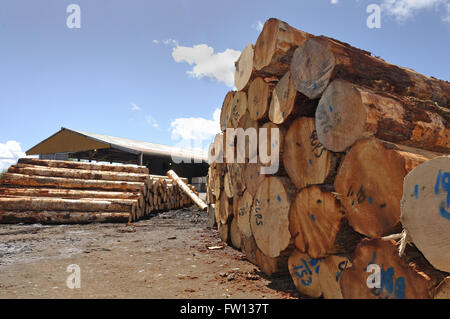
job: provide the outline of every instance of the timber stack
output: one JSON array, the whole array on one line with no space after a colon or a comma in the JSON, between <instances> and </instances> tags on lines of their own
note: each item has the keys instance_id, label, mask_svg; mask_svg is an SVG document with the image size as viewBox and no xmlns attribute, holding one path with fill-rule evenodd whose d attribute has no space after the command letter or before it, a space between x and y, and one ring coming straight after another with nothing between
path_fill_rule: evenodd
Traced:
<instances>
[{"instance_id":1,"label":"timber stack","mask_svg":"<svg viewBox=\"0 0 450 319\"><path fill-rule=\"evenodd\" d=\"M155 175L150 175L147 167L141 166L109 165L69 161L42 160L29 158L18 159L17 165L10 166L7 172L3 174L0 180L0 223L35 223L58 224L101 222L133 222L150 215L153 211L176 209L191 206L194 202L173 181L170 177ZM188 179L182 179L186 184ZM196 192L190 185L191 191Z\"/></svg>"},{"instance_id":2,"label":"timber stack","mask_svg":"<svg viewBox=\"0 0 450 319\"><path fill-rule=\"evenodd\" d=\"M348 44L322 36L315 36L294 28L282 21L272 18L266 22L255 44L247 44L236 63L235 86L237 90L226 93L220 116L221 133L217 134L209 150L210 161L207 195L211 227L216 224L222 240L241 250L248 259L268 275L285 272L290 274L298 292L313 297L336 298L441 298L450 295L450 102L450 83L420 74L412 70L394 65ZM368 273L371 264L378 265L380 272ZM375 281L367 285L370 274Z\"/></svg>"}]
</instances>

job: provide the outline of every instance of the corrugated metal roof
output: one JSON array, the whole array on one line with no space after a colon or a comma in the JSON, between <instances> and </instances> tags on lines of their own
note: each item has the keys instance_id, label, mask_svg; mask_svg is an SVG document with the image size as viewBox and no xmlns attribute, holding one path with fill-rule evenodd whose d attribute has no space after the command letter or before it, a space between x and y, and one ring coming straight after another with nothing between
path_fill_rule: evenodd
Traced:
<instances>
[{"instance_id":1,"label":"corrugated metal roof","mask_svg":"<svg viewBox=\"0 0 450 319\"><path fill-rule=\"evenodd\" d=\"M166 156L174 158L187 158L189 159L207 161L208 157L206 152L194 150L189 150L176 147L129 139L94 133L75 130L62 127L60 132L64 130L75 133L96 141L108 144L113 148L127 152L137 154L143 153L145 155L149 155Z\"/></svg>"}]
</instances>

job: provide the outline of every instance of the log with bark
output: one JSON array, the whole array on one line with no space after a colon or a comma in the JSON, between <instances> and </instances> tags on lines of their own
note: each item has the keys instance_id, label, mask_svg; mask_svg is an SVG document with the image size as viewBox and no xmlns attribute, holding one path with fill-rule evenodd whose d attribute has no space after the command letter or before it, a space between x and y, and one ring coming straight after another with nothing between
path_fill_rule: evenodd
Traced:
<instances>
[{"instance_id":1,"label":"log with bark","mask_svg":"<svg viewBox=\"0 0 450 319\"><path fill-rule=\"evenodd\" d=\"M255 71L253 66L254 54L254 44L248 44L244 49L241 54L239 58L235 63L235 75L234 80L235 86L239 92L247 89L253 74Z\"/></svg>"},{"instance_id":2,"label":"log with bark","mask_svg":"<svg viewBox=\"0 0 450 319\"><path fill-rule=\"evenodd\" d=\"M4 173L0 181L0 185L6 185L20 187L41 187L65 189L82 189L115 191L134 192L141 192L146 193L147 187L145 183L137 182L108 181L88 180L67 178L32 176L20 174L8 173Z\"/></svg>"},{"instance_id":3,"label":"log with bark","mask_svg":"<svg viewBox=\"0 0 450 319\"><path fill-rule=\"evenodd\" d=\"M254 68L259 72L271 75L282 76L289 70L290 62L295 49L307 39L310 35L302 31L296 29L292 27L285 22L272 18L271 18L266 21L254 47Z\"/></svg>"},{"instance_id":4,"label":"log with bark","mask_svg":"<svg viewBox=\"0 0 450 319\"><path fill-rule=\"evenodd\" d=\"M261 182L266 178L266 174L261 174L261 166L263 166L259 163L246 163L248 164L244 164L244 169L243 167L244 175L244 181L246 188L250 193L253 197L255 195L258 187Z\"/></svg>"},{"instance_id":5,"label":"log with bark","mask_svg":"<svg viewBox=\"0 0 450 319\"><path fill-rule=\"evenodd\" d=\"M263 273L267 275L267 276L271 276L275 274L281 274L289 272L288 265L288 260L291 250L287 250L287 251L282 253L277 257L269 257L263 254L260 249L256 248L255 257L256 263Z\"/></svg>"},{"instance_id":6,"label":"log with bark","mask_svg":"<svg viewBox=\"0 0 450 319\"><path fill-rule=\"evenodd\" d=\"M324 299L343 299L342 293L340 285L340 279L342 276L342 274L347 268L351 266L351 263L348 257L339 255L333 255L322 259L320 266L320 270L318 276L319 282L323 295Z\"/></svg>"},{"instance_id":7,"label":"log with bark","mask_svg":"<svg viewBox=\"0 0 450 319\"><path fill-rule=\"evenodd\" d=\"M423 273L417 270L399 257L397 246L391 241L386 241L379 239L364 239L358 246L354 254L352 261L352 266L344 271L340 282L342 292L344 299L383 299L387 298L392 299L427 299L431 297L430 292L429 277ZM368 265L377 265L380 271L378 285L376 271Z\"/></svg>"},{"instance_id":8,"label":"log with bark","mask_svg":"<svg viewBox=\"0 0 450 319\"><path fill-rule=\"evenodd\" d=\"M18 160L18 164L22 164L42 166L48 167L73 169L92 170L109 171L140 174L149 174L148 168L144 166L118 165L109 165L92 163L82 162L69 161L49 160L45 160L30 158L21 158Z\"/></svg>"},{"instance_id":9,"label":"log with bark","mask_svg":"<svg viewBox=\"0 0 450 319\"><path fill-rule=\"evenodd\" d=\"M277 84L272 93L268 116L271 122L277 124L281 124L292 118L296 118L302 116L313 117L317 108L318 100L311 100L296 90L291 79L290 72L288 71Z\"/></svg>"},{"instance_id":10,"label":"log with bark","mask_svg":"<svg viewBox=\"0 0 450 319\"><path fill-rule=\"evenodd\" d=\"M103 223L124 223L131 222L132 220L130 212L82 212L50 211L27 211L23 212L9 211L0 211L0 223L5 224L15 224L19 223L32 224L38 223L45 224L85 224L94 222Z\"/></svg>"},{"instance_id":11,"label":"log with bark","mask_svg":"<svg viewBox=\"0 0 450 319\"><path fill-rule=\"evenodd\" d=\"M349 225L344 215L344 209L340 203L332 193L330 187L323 186L321 187L315 185L310 187L302 189L296 196L291 206L289 216L289 228L297 249L302 252L306 253L313 258L321 258L330 255L348 252L353 250L362 237L353 231Z\"/></svg>"},{"instance_id":12,"label":"log with bark","mask_svg":"<svg viewBox=\"0 0 450 319\"><path fill-rule=\"evenodd\" d=\"M385 142L372 137L356 142L345 157L340 166L334 184L335 189L346 210L346 216L351 226L358 232L369 237L376 238L402 231L399 227L400 215L400 202L403 191L403 181L407 173L420 164L437 154Z\"/></svg>"},{"instance_id":13,"label":"log with bark","mask_svg":"<svg viewBox=\"0 0 450 319\"><path fill-rule=\"evenodd\" d=\"M252 232L258 247L267 257L278 257L288 246L291 239L291 235L289 231L289 212L290 206L295 196L296 189L287 177L267 177L259 185L255 195L251 213L250 221Z\"/></svg>"},{"instance_id":14,"label":"log with bark","mask_svg":"<svg viewBox=\"0 0 450 319\"><path fill-rule=\"evenodd\" d=\"M319 276L321 261L321 259L314 259L307 255L295 249L289 257L288 262L288 266L291 277L295 285L297 290L304 295L317 298L322 295L322 290L320 285Z\"/></svg>"},{"instance_id":15,"label":"log with bark","mask_svg":"<svg viewBox=\"0 0 450 319\"><path fill-rule=\"evenodd\" d=\"M178 187L180 187L183 192L190 197L195 204L202 210L206 210L207 209L207 205L203 202L203 200L199 198L197 194L188 187L178 176L172 169L167 172L167 176L171 178Z\"/></svg>"},{"instance_id":16,"label":"log with bark","mask_svg":"<svg viewBox=\"0 0 450 319\"><path fill-rule=\"evenodd\" d=\"M237 128L240 121L246 112L248 107L247 95L244 91L239 91L234 94L233 101L232 101L230 106L230 110L228 126L227 127Z\"/></svg>"},{"instance_id":17,"label":"log with bark","mask_svg":"<svg viewBox=\"0 0 450 319\"><path fill-rule=\"evenodd\" d=\"M401 202L401 222L414 244L431 264L436 268L443 271L450 272L450 156L441 156L430 160L416 167L405 177L403 185L403 196Z\"/></svg>"},{"instance_id":18,"label":"log with bark","mask_svg":"<svg viewBox=\"0 0 450 319\"><path fill-rule=\"evenodd\" d=\"M344 43L321 36L307 39L296 49L292 59L290 70L296 89L311 99L319 98L332 80L339 78L380 91L391 93L401 96L412 96L424 100L430 100L439 104L443 107L450 108L450 83L420 74L410 69L405 68L390 64L379 58L371 56L369 52L361 50Z\"/></svg>"},{"instance_id":19,"label":"log with bark","mask_svg":"<svg viewBox=\"0 0 450 319\"><path fill-rule=\"evenodd\" d=\"M290 126L286 134L284 141L283 163L284 168L294 184L300 189L308 185L314 184L331 183L336 174L337 167L341 158L340 154L330 152L319 142L315 128L314 118L301 117L295 120Z\"/></svg>"},{"instance_id":20,"label":"log with bark","mask_svg":"<svg viewBox=\"0 0 450 319\"><path fill-rule=\"evenodd\" d=\"M230 118L232 105L233 104L234 96L236 92L234 91L229 91L226 95L222 105L220 116L220 127L223 132L228 126Z\"/></svg>"},{"instance_id":21,"label":"log with bark","mask_svg":"<svg viewBox=\"0 0 450 319\"><path fill-rule=\"evenodd\" d=\"M267 118L272 92L275 86L271 83L267 83L260 77L256 77L251 83L249 87L248 94L248 103L247 105L251 120L261 120Z\"/></svg>"},{"instance_id":22,"label":"log with bark","mask_svg":"<svg viewBox=\"0 0 450 319\"><path fill-rule=\"evenodd\" d=\"M238 227L241 233L247 237L252 236L252 232L250 224L250 216L253 203L253 197L249 191L245 191L242 197L239 198L238 205L238 210L236 218Z\"/></svg>"},{"instance_id":23,"label":"log with bark","mask_svg":"<svg viewBox=\"0 0 450 319\"><path fill-rule=\"evenodd\" d=\"M8 167L8 172L13 173L33 176L56 177L69 178L82 179L101 180L118 181L141 182L149 183L150 178L148 174L140 174L109 171L89 170L77 169L57 168L23 164L19 164Z\"/></svg>"},{"instance_id":24,"label":"log with bark","mask_svg":"<svg viewBox=\"0 0 450 319\"><path fill-rule=\"evenodd\" d=\"M229 229L230 235L230 240L233 247L237 249L241 249L241 233L239 228L238 227L236 218L233 218L230 224L230 231Z\"/></svg>"},{"instance_id":25,"label":"log with bark","mask_svg":"<svg viewBox=\"0 0 450 319\"><path fill-rule=\"evenodd\" d=\"M339 79L330 83L322 96L316 111L316 120L317 134L320 141L327 149L336 152L344 151L352 145L361 137L375 136L383 140L438 152L450 152L450 109L443 108L430 101L424 101L408 97L400 97L389 94L377 92Z\"/></svg>"}]
</instances>

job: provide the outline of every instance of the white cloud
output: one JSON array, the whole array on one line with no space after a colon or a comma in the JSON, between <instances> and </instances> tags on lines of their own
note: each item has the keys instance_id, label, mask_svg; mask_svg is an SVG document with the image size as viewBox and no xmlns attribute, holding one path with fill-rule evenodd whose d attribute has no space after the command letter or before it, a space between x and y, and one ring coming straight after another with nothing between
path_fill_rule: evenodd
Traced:
<instances>
[{"instance_id":1,"label":"white cloud","mask_svg":"<svg viewBox=\"0 0 450 319\"><path fill-rule=\"evenodd\" d=\"M220 109L216 108L216 110L214 111L212 120L203 118L179 118L172 121L171 126L171 136L172 140L177 140L181 139L184 140L205 141L209 142L213 139L216 134L220 132Z\"/></svg>"},{"instance_id":2,"label":"white cloud","mask_svg":"<svg viewBox=\"0 0 450 319\"><path fill-rule=\"evenodd\" d=\"M446 11L446 15L443 17L443 21L450 22L450 0L383 0L381 6L383 11L388 14L394 16L400 23L408 19L413 17L419 10L428 9L439 9L443 7L446 8L442 11Z\"/></svg>"},{"instance_id":3,"label":"white cloud","mask_svg":"<svg viewBox=\"0 0 450 319\"><path fill-rule=\"evenodd\" d=\"M149 115L145 116L145 119L148 124L155 128L158 128L159 126L158 122L152 117L152 116Z\"/></svg>"},{"instance_id":4,"label":"white cloud","mask_svg":"<svg viewBox=\"0 0 450 319\"><path fill-rule=\"evenodd\" d=\"M260 21L255 22L257 23L252 24L251 28L252 27L254 29L255 29L260 32L262 31L264 24Z\"/></svg>"},{"instance_id":5,"label":"white cloud","mask_svg":"<svg viewBox=\"0 0 450 319\"><path fill-rule=\"evenodd\" d=\"M167 45L171 45L178 46L179 44L178 40L172 39L166 39L162 41L163 43L163 44Z\"/></svg>"},{"instance_id":6,"label":"white cloud","mask_svg":"<svg viewBox=\"0 0 450 319\"><path fill-rule=\"evenodd\" d=\"M340 0L331 0L331 4L337 4L339 1Z\"/></svg>"},{"instance_id":7,"label":"white cloud","mask_svg":"<svg viewBox=\"0 0 450 319\"><path fill-rule=\"evenodd\" d=\"M190 75L197 78L207 77L212 78L230 87L234 87L235 60L236 62L242 52L231 49L227 49L223 52L215 53L213 48L205 44L199 44L192 47L176 46L173 50L171 54L176 63L185 62L193 66L192 70L186 72Z\"/></svg>"},{"instance_id":8,"label":"white cloud","mask_svg":"<svg viewBox=\"0 0 450 319\"><path fill-rule=\"evenodd\" d=\"M131 103L132 110L135 111L140 111L141 109L139 106L134 103Z\"/></svg>"},{"instance_id":9,"label":"white cloud","mask_svg":"<svg viewBox=\"0 0 450 319\"><path fill-rule=\"evenodd\" d=\"M26 155L22 150L20 145L18 142L14 141L9 141L4 144L0 143L0 171L6 170L9 166L14 165L17 163L18 158L25 157Z\"/></svg>"},{"instance_id":10,"label":"white cloud","mask_svg":"<svg viewBox=\"0 0 450 319\"><path fill-rule=\"evenodd\" d=\"M159 41L157 40L153 40L151 41L155 44L159 44Z\"/></svg>"}]
</instances>

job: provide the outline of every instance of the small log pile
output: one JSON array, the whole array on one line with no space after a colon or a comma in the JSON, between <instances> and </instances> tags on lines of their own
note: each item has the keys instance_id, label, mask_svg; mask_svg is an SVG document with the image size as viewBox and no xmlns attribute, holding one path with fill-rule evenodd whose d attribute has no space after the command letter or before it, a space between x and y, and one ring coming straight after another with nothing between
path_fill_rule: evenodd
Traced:
<instances>
[{"instance_id":1,"label":"small log pile","mask_svg":"<svg viewBox=\"0 0 450 319\"><path fill-rule=\"evenodd\" d=\"M148 168L141 166L130 166L108 165L68 161L57 161L23 158L18 160L17 165L10 166L7 172L3 174L0 180L0 223L39 223L56 224L100 222L133 222L148 215L154 211L182 208L193 205L191 199L169 177L153 175L149 175ZM187 178L182 180L187 184Z\"/></svg>"},{"instance_id":2,"label":"small log pile","mask_svg":"<svg viewBox=\"0 0 450 319\"><path fill-rule=\"evenodd\" d=\"M222 106L220 118L221 133L217 135L210 147L210 167L207 186L207 196L211 226L216 225L223 240L243 252L248 259L268 275L289 272L298 292L311 297L342 298L442 298L449 295L450 249L450 157L441 155L450 154L450 83L422 75L412 70L394 65L350 45L324 36L315 36L289 26L286 22L272 18L267 20L255 44L247 45L236 63L235 86L238 91L228 92ZM368 285L370 264L378 265L381 273L379 288Z\"/></svg>"}]
</instances>

